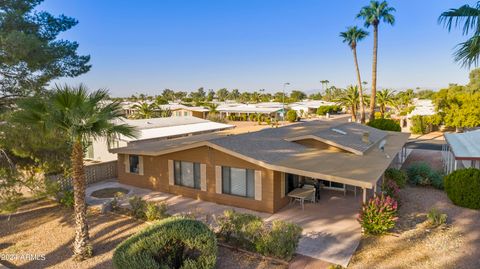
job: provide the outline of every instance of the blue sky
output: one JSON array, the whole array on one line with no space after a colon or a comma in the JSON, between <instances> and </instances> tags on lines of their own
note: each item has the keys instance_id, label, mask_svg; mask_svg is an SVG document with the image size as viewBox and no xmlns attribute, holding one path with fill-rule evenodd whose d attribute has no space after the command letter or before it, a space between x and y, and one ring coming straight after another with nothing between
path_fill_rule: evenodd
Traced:
<instances>
[{"instance_id":1,"label":"blue sky","mask_svg":"<svg viewBox=\"0 0 480 269\"><path fill-rule=\"evenodd\" d=\"M189 91L202 87L206 89L237 88L244 90L265 89L270 92L281 89L283 82L291 82L290 90L297 89L308 91L321 88L319 80L327 79L334 85L342 87L355 83L355 75L351 51L337 35L349 25L364 25L355 16L368 1L350 0L339 1L313 0L153 0L120 1L106 0L46 0L39 8L57 15L63 14L79 19L79 25L60 36L80 43L79 53L91 55L92 71L77 78L63 79L55 82L76 84L82 82L92 89L108 88L114 96L127 96L137 93L157 94L165 88ZM422 87L436 89L444 87L451 83L467 83L468 70L453 62L452 53L455 45L465 39L458 30L450 33L437 24L438 15L445 10L476 1L430 0L390 0L390 5L396 8L396 24L392 26L381 25L379 37L378 87L398 89ZM363 80L371 82L371 62L372 38L369 37L359 44L358 52Z\"/></svg>"}]
</instances>

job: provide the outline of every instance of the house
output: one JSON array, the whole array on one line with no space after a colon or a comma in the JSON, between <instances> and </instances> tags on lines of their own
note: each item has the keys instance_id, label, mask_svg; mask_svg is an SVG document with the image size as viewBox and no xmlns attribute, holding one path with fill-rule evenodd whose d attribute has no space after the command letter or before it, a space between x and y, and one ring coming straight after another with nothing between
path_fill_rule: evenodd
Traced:
<instances>
[{"instance_id":1,"label":"house","mask_svg":"<svg viewBox=\"0 0 480 269\"><path fill-rule=\"evenodd\" d=\"M410 128L412 127L412 118L415 116L431 116L436 114L435 105L434 105L432 100L426 99L422 99L414 98L413 103L414 109L409 113L405 116L401 118L401 123L402 131L405 132L410 132Z\"/></svg>"},{"instance_id":2,"label":"house","mask_svg":"<svg viewBox=\"0 0 480 269\"><path fill-rule=\"evenodd\" d=\"M210 110L206 108L201 106L187 106L182 104L176 103L171 103L162 105L158 107L162 110L167 110L172 112L172 116L179 117L195 117L203 119L206 119L209 111ZM138 102L122 102L121 105L124 112L125 117L129 118L135 115L137 111L135 105L141 104ZM148 104L155 103L152 101L144 101Z\"/></svg>"},{"instance_id":3,"label":"house","mask_svg":"<svg viewBox=\"0 0 480 269\"><path fill-rule=\"evenodd\" d=\"M480 168L480 130L475 130L470 132L462 133L448 133L444 134L445 139L447 144L443 145L442 152L443 161L444 167L444 172L447 174L461 168Z\"/></svg>"},{"instance_id":4,"label":"house","mask_svg":"<svg viewBox=\"0 0 480 269\"><path fill-rule=\"evenodd\" d=\"M376 191L378 182L387 168L400 162L399 154L408 138L409 134L383 131L355 123L342 123L318 120L295 124L279 128L270 128L255 132L233 135L214 133L161 141L131 144L126 147L113 149L118 155L118 180L122 183L155 190L243 208L274 213L289 203L288 193L303 184L312 184L339 191L341 193L363 191L363 200L367 200L367 192Z\"/></svg>"},{"instance_id":5,"label":"house","mask_svg":"<svg viewBox=\"0 0 480 269\"><path fill-rule=\"evenodd\" d=\"M114 140L109 142L104 138L100 138L92 141L87 150L86 159L96 161L106 162L110 161L117 160L117 155L109 152L111 148L124 147L130 144L139 142L164 140L178 137L195 135L231 129L236 126L214 122L190 116L183 116L181 117L156 118L135 120L125 119L117 120L116 124L127 124L135 127L139 132L137 138L132 138L121 136Z\"/></svg>"},{"instance_id":6,"label":"house","mask_svg":"<svg viewBox=\"0 0 480 269\"><path fill-rule=\"evenodd\" d=\"M307 117L311 115L316 115L317 111L318 108L322 106L333 106L337 104L333 102L329 102L321 100L312 100L310 101L305 101L293 103L289 105L289 108L296 111L298 116L301 117Z\"/></svg>"},{"instance_id":7,"label":"house","mask_svg":"<svg viewBox=\"0 0 480 269\"><path fill-rule=\"evenodd\" d=\"M251 114L256 114L254 115L260 114L273 119L280 119L282 114L283 109L283 105L281 103L273 102L269 102L267 103L248 104L234 103L225 103L218 106L216 110L219 112L222 117L236 116L239 117L245 117L248 119Z\"/></svg>"}]
</instances>

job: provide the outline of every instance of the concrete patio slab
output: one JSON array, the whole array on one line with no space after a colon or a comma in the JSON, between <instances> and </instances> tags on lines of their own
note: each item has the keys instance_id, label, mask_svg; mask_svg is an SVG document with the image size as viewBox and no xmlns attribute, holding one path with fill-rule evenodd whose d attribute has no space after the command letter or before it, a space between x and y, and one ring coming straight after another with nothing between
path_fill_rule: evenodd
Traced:
<instances>
[{"instance_id":1,"label":"concrete patio slab","mask_svg":"<svg viewBox=\"0 0 480 269\"><path fill-rule=\"evenodd\" d=\"M343 266L347 266L361 239L361 228L356 219L361 206L361 199L360 195L356 197L350 192L345 197L342 192L330 191L322 191L321 200L316 203L306 203L303 212L298 204L290 205L265 220L270 221L277 219L295 222L303 228L303 235L297 249L297 253L307 256Z\"/></svg>"},{"instance_id":2,"label":"concrete patio slab","mask_svg":"<svg viewBox=\"0 0 480 269\"><path fill-rule=\"evenodd\" d=\"M303 233L296 253L306 256L346 267L347 266L361 239L361 228L356 220L361 204L361 194L356 197L351 192L344 196L343 192L329 191L322 191L321 195L322 199L316 203L306 203L303 211L299 204L292 204L274 214L265 213L188 198L178 195L169 194L131 186L112 181L104 181L89 186L86 192L88 205L99 205L109 200L91 197L92 192L106 188L125 188L129 190L127 197L140 196L147 201L166 202L168 206L167 214L176 215L193 215L197 218L211 225L215 222L215 217L222 215L225 210L232 209L238 212L253 214L263 218L267 221L280 220L295 222L303 228ZM302 261L297 261L296 268L314 268L312 262L308 262ZM128 206L128 199L125 199L121 206Z\"/></svg>"}]
</instances>

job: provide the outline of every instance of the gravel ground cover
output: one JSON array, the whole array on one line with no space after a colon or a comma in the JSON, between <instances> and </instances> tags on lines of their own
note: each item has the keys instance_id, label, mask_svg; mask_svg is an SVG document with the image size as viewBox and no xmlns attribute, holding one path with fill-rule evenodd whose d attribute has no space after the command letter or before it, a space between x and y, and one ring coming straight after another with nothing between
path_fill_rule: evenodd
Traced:
<instances>
[{"instance_id":1,"label":"gravel ground cover","mask_svg":"<svg viewBox=\"0 0 480 269\"><path fill-rule=\"evenodd\" d=\"M137 221L127 216L118 215L109 213L105 214L90 210L87 215L90 227L90 234L94 249L94 257L78 263L74 262L71 258L72 252L72 242L74 235L74 221L71 210L62 207L53 201L41 200L22 206L19 211L8 219L8 215L0 215L0 263L11 268L26 268L30 269L43 268L94 268L99 269L112 268L112 257L114 248L121 242L130 236L148 225L143 222ZM286 266L257 256L225 248L219 246L218 264L217 268L235 269L239 268L278 269L286 268ZM29 260L24 257L28 255L37 255L37 260ZM45 259L41 260L43 254ZM8 261L2 258L9 258Z\"/></svg>"}]
</instances>

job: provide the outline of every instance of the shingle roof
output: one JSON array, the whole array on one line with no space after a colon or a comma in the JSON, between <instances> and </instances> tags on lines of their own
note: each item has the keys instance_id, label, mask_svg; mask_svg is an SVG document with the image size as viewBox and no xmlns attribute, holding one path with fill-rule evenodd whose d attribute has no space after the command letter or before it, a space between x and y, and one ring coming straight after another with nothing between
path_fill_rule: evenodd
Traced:
<instances>
[{"instance_id":1,"label":"shingle roof","mask_svg":"<svg viewBox=\"0 0 480 269\"><path fill-rule=\"evenodd\" d=\"M348 184L371 188L391 162L393 158L401 149L408 138L409 134L388 132L378 130L355 123L342 123L316 120L277 128L264 129L260 131L235 135L224 135L220 133L168 140L151 143L142 143L124 148L116 149L112 152L120 153L158 156L171 152L183 150L194 147L207 146L215 148L275 170L331 180ZM363 155L329 150L321 150L303 145L292 140L299 137L312 136L325 137L356 150L363 151ZM370 132L371 145L361 145L362 134L366 130ZM373 147L377 142L384 139L387 141L383 152L377 147ZM345 137L331 134L333 128L348 132Z\"/></svg>"}]
</instances>

